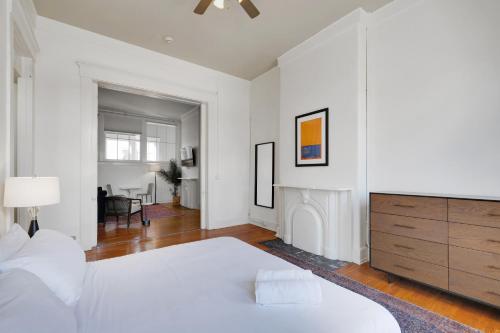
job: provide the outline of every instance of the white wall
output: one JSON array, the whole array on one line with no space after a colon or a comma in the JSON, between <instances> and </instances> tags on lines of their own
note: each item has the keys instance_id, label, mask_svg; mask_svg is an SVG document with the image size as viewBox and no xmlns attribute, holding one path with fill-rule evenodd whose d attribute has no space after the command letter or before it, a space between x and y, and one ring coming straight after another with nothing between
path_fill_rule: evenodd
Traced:
<instances>
[{"instance_id":1,"label":"white wall","mask_svg":"<svg viewBox=\"0 0 500 333\"><path fill-rule=\"evenodd\" d=\"M180 148L187 146L193 147L195 161L194 166L182 166L182 178L192 178L198 180L183 180L181 196L181 204L186 207L194 209L199 209L200 207L200 157L200 127L201 117L200 108L196 107L195 109L181 116L181 143Z\"/></svg>"},{"instance_id":2,"label":"white wall","mask_svg":"<svg viewBox=\"0 0 500 333\"><path fill-rule=\"evenodd\" d=\"M36 70L36 100L35 135L36 145L35 166L37 174L59 176L61 183L61 204L47 207L41 211L40 220L44 227L57 229L80 239L80 176L81 172L80 147L80 79L77 61L105 66L148 77L156 77L160 75L173 84L218 92L218 112L208 114L210 124L218 125L207 130L219 142L212 142L220 152L209 152L209 165L214 166L209 181L210 213L210 228L216 228L248 222L248 174L240 172L249 168L249 82L202 67L50 20L40 17L37 31L37 35L41 48Z\"/></svg>"},{"instance_id":3,"label":"white wall","mask_svg":"<svg viewBox=\"0 0 500 333\"><path fill-rule=\"evenodd\" d=\"M139 117L132 116L128 116L123 114L116 114L105 112L100 111L98 116L99 118L99 123L100 149L100 160L104 159L105 154L104 147L104 137L104 132L105 130L109 131L126 132L138 134L142 134L143 130L143 118Z\"/></svg>"},{"instance_id":4,"label":"white wall","mask_svg":"<svg viewBox=\"0 0 500 333\"><path fill-rule=\"evenodd\" d=\"M367 256L366 237L365 130L365 95L364 91L365 77L365 28L364 21L365 13L358 9L279 58L281 74L280 139L280 184L311 187L352 188L354 209L353 224L353 252L356 263L362 260ZM329 108L329 130L330 134L329 157L329 167L295 167L295 116L324 108Z\"/></svg>"},{"instance_id":5,"label":"white wall","mask_svg":"<svg viewBox=\"0 0 500 333\"><path fill-rule=\"evenodd\" d=\"M397 1L376 12L369 23L368 76L369 84L368 113L369 191L386 190L431 193L443 193L488 196L500 196L500 126L500 0L422 0L418 1Z\"/></svg>"},{"instance_id":6,"label":"white wall","mask_svg":"<svg viewBox=\"0 0 500 333\"><path fill-rule=\"evenodd\" d=\"M278 67L276 67L256 78L251 82L250 113L251 138L250 161L250 182L249 186L250 192L249 200L250 210L250 221L256 224L272 230L276 230L277 220L277 197L275 194L275 208L273 209L256 206L254 198L255 186L255 145L260 143L271 142L275 142L275 183L279 183L279 148L280 98L280 72Z\"/></svg>"},{"instance_id":7,"label":"white wall","mask_svg":"<svg viewBox=\"0 0 500 333\"><path fill-rule=\"evenodd\" d=\"M4 181L10 174L10 125L11 97L12 69L11 54L13 47L13 43L11 37L11 8L12 2L10 0L0 2L0 235L4 234L8 229L12 222L11 217L11 211L3 206Z\"/></svg>"},{"instance_id":8,"label":"white wall","mask_svg":"<svg viewBox=\"0 0 500 333\"><path fill-rule=\"evenodd\" d=\"M185 113L191 110L196 104L182 102L174 100L165 99L165 96L157 96L153 93L142 91L133 91L125 92L114 90L100 88L98 94L98 101L99 107L106 110L127 112L128 113L138 115L143 115L162 118L168 117L171 120L180 120L180 117ZM147 95L140 95L141 93Z\"/></svg>"},{"instance_id":9,"label":"white wall","mask_svg":"<svg viewBox=\"0 0 500 333\"><path fill-rule=\"evenodd\" d=\"M198 107L187 113L181 117L181 141L180 148L187 146L191 146L195 152L195 165L191 167L182 167L182 176L188 178L199 178L200 174L200 167L199 169L200 161L200 123L201 119L200 114L200 108Z\"/></svg>"}]
</instances>

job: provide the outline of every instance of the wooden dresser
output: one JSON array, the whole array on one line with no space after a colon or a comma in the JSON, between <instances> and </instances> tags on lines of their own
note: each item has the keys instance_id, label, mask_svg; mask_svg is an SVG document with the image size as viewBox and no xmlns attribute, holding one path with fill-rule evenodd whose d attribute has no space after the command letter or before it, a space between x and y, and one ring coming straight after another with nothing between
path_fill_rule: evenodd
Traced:
<instances>
[{"instance_id":1,"label":"wooden dresser","mask_svg":"<svg viewBox=\"0 0 500 333\"><path fill-rule=\"evenodd\" d=\"M498 307L500 307L500 201L490 200L462 199L443 197L379 193L370 193L370 255L372 267L389 273L410 279Z\"/></svg>"}]
</instances>

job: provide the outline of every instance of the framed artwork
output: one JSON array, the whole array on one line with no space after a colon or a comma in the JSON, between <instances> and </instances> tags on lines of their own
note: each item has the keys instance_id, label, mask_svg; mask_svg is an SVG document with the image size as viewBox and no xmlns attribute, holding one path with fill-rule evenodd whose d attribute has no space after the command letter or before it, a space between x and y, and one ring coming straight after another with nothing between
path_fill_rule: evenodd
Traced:
<instances>
[{"instance_id":1,"label":"framed artwork","mask_svg":"<svg viewBox=\"0 0 500 333\"><path fill-rule=\"evenodd\" d=\"M275 146L274 142L255 144L255 192L254 205L267 208L274 208L274 172Z\"/></svg>"},{"instance_id":2,"label":"framed artwork","mask_svg":"<svg viewBox=\"0 0 500 333\"><path fill-rule=\"evenodd\" d=\"M320 166L328 166L329 160L328 156L329 146L328 116L329 108L324 109L297 116L295 119L295 167Z\"/></svg>"}]
</instances>

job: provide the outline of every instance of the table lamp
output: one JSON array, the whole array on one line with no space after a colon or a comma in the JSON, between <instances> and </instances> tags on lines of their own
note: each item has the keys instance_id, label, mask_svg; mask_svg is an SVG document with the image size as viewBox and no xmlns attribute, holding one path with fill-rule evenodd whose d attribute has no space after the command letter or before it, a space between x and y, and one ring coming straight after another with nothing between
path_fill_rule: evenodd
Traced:
<instances>
[{"instance_id":1,"label":"table lamp","mask_svg":"<svg viewBox=\"0 0 500 333\"><path fill-rule=\"evenodd\" d=\"M150 172L154 172L155 176L155 196L154 205L157 205L157 196L156 198L157 192L157 179L156 181L157 176L157 172L161 171L161 165L156 163L155 164L151 164L149 168Z\"/></svg>"},{"instance_id":2,"label":"table lamp","mask_svg":"<svg viewBox=\"0 0 500 333\"><path fill-rule=\"evenodd\" d=\"M59 178L55 177L10 177L5 180L4 199L4 207L15 207L19 208L23 207L27 207L31 218L31 222L28 233L31 238L39 229L37 218L39 207L49 205L56 204L60 202Z\"/></svg>"}]
</instances>

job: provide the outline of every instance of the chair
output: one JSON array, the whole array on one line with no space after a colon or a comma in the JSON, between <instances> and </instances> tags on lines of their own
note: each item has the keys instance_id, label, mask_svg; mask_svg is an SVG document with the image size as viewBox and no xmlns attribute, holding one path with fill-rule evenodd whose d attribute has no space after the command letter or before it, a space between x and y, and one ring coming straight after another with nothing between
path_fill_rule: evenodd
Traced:
<instances>
[{"instance_id":1,"label":"chair","mask_svg":"<svg viewBox=\"0 0 500 333\"><path fill-rule=\"evenodd\" d=\"M114 195L112 189L111 185L109 184L107 184L106 187L107 196L117 196L124 197L126 196L121 194L117 195Z\"/></svg>"},{"instance_id":2,"label":"chair","mask_svg":"<svg viewBox=\"0 0 500 333\"><path fill-rule=\"evenodd\" d=\"M114 196L111 185L109 184L107 184L106 187L107 195L110 196Z\"/></svg>"},{"instance_id":3,"label":"chair","mask_svg":"<svg viewBox=\"0 0 500 333\"><path fill-rule=\"evenodd\" d=\"M105 221L105 199L107 195L107 191L103 190L102 191L102 187L98 187L97 193L97 197L98 217L98 223L104 223Z\"/></svg>"},{"instance_id":4,"label":"chair","mask_svg":"<svg viewBox=\"0 0 500 333\"><path fill-rule=\"evenodd\" d=\"M120 215L127 217L127 228L131 227L130 226L131 218L133 214L140 213L141 219L142 222L143 218L142 199L132 199L121 196L106 196L105 216L112 216L116 217L116 221L118 225ZM104 220L104 225L106 222Z\"/></svg>"},{"instance_id":5,"label":"chair","mask_svg":"<svg viewBox=\"0 0 500 333\"><path fill-rule=\"evenodd\" d=\"M147 188L147 192L145 193L137 193L136 196L138 199L139 197L141 198L143 202L147 202L148 196L152 199L151 200L150 202L154 201L153 200L153 189L154 185L153 183L149 183ZM145 196L145 201L144 199Z\"/></svg>"}]
</instances>

